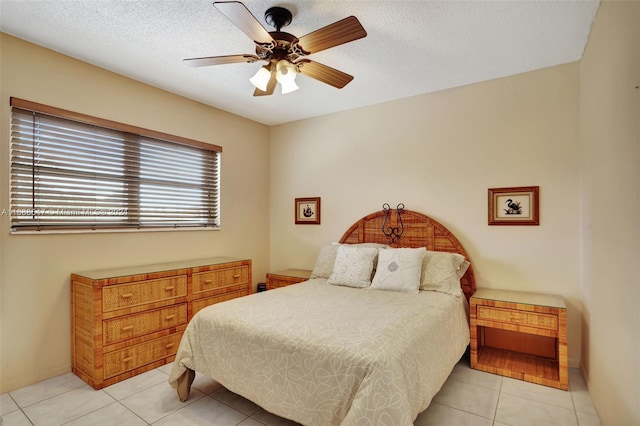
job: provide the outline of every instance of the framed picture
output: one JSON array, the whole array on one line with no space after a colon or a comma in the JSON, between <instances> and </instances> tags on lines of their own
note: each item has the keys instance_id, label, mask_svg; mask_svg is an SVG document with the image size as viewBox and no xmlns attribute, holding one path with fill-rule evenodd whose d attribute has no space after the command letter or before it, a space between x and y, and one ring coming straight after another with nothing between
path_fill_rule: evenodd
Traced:
<instances>
[{"instance_id":1,"label":"framed picture","mask_svg":"<svg viewBox=\"0 0 640 426\"><path fill-rule=\"evenodd\" d=\"M539 225L539 186L529 186L527 187L494 188L488 189L488 225Z\"/></svg>"},{"instance_id":2,"label":"framed picture","mask_svg":"<svg viewBox=\"0 0 640 426\"><path fill-rule=\"evenodd\" d=\"M320 205L321 201L320 197L312 197L308 198L295 198L295 224L320 224Z\"/></svg>"}]
</instances>

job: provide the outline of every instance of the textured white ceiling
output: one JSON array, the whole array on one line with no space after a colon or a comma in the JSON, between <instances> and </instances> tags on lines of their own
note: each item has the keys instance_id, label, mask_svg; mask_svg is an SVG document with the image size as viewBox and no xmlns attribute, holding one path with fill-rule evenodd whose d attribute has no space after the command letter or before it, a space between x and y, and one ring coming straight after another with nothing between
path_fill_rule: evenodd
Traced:
<instances>
[{"instance_id":1,"label":"textured white ceiling","mask_svg":"<svg viewBox=\"0 0 640 426\"><path fill-rule=\"evenodd\" d=\"M287 7L293 14L293 23L282 30L299 37L350 15L356 15L368 33L368 37L311 55L311 59L353 75L355 79L343 89L337 89L302 75L295 79L301 90L282 96L277 88L273 96L253 97L253 87L248 80L263 63L239 63L200 68L187 67L181 60L193 57L254 53L254 43L216 9L210 0L0 0L0 31L143 82L269 125L292 121L497 78L579 60L582 55L600 0L492 0L442 1L358 0L354 1L312 0L247 0L243 2L269 31L274 30L264 22L264 11L273 5Z\"/></svg>"}]
</instances>

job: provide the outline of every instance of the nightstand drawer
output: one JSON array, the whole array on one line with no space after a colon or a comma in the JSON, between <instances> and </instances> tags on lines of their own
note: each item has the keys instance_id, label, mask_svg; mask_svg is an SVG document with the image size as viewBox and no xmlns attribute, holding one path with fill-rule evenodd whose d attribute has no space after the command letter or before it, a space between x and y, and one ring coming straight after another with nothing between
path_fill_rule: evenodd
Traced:
<instances>
[{"instance_id":1,"label":"nightstand drawer","mask_svg":"<svg viewBox=\"0 0 640 426\"><path fill-rule=\"evenodd\" d=\"M565 390L569 390L568 381L567 333L566 306L563 298L558 295L484 288L477 290L470 299L470 364L472 368L491 373Z\"/></svg>"},{"instance_id":2,"label":"nightstand drawer","mask_svg":"<svg viewBox=\"0 0 640 426\"><path fill-rule=\"evenodd\" d=\"M267 289L274 289L276 288L288 286L294 284L304 281L305 280L300 278L286 279L281 279L273 278L269 277L268 282Z\"/></svg>"},{"instance_id":3,"label":"nightstand drawer","mask_svg":"<svg viewBox=\"0 0 640 426\"><path fill-rule=\"evenodd\" d=\"M311 272L310 270L292 269L285 270L273 273L268 273L266 277L266 286L267 290L283 287L302 282L308 280L310 276Z\"/></svg>"},{"instance_id":4,"label":"nightstand drawer","mask_svg":"<svg viewBox=\"0 0 640 426\"><path fill-rule=\"evenodd\" d=\"M107 312L129 307L167 300L187 295L187 279L186 274L174 277L134 282L135 283L109 286L103 287L103 311Z\"/></svg>"},{"instance_id":5,"label":"nightstand drawer","mask_svg":"<svg viewBox=\"0 0 640 426\"><path fill-rule=\"evenodd\" d=\"M477 319L532 327L548 330L558 330L558 319L556 315L551 315L531 312L497 308L485 306L477 306Z\"/></svg>"},{"instance_id":6,"label":"nightstand drawer","mask_svg":"<svg viewBox=\"0 0 640 426\"><path fill-rule=\"evenodd\" d=\"M249 268L246 266L240 266L240 267L216 270L207 272L195 273L193 275L193 294L203 293L223 288L241 285L248 286L249 272Z\"/></svg>"}]
</instances>

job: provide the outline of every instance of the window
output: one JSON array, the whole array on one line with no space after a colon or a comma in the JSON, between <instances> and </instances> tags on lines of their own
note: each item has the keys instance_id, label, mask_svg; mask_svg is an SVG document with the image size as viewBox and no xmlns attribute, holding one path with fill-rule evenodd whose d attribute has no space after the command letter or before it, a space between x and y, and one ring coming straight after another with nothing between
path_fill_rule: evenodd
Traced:
<instances>
[{"instance_id":1,"label":"window","mask_svg":"<svg viewBox=\"0 0 640 426\"><path fill-rule=\"evenodd\" d=\"M219 227L219 174L221 147L58 109L11 97L11 231L125 229L199 227Z\"/></svg>"}]
</instances>

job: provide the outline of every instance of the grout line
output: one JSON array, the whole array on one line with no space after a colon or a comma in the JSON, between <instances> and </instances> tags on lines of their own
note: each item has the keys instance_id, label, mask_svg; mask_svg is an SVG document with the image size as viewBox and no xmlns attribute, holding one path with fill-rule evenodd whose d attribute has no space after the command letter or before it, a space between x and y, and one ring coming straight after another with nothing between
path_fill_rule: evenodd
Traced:
<instances>
[{"instance_id":1,"label":"grout line","mask_svg":"<svg viewBox=\"0 0 640 426\"><path fill-rule=\"evenodd\" d=\"M100 392L104 394L113 400L113 402L89 412L83 414L77 417L60 424L60 426L67 424L71 422L79 419L85 416L89 415L106 407L113 404L113 403L117 403L118 401L110 395L102 390L103 389L97 390L95 390L89 386L90 388L96 392Z\"/></svg>"},{"instance_id":2,"label":"grout line","mask_svg":"<svg viewBox=\"0 0 640 426\"><path fill-rule=\"evenodd\" d=\"M6 394L13 402L17 408L17 409L10 412L4 414L4 415L0 416L0 426L4 425L3 424L3 417L7 415L15 412L20 411L27 420L31 425L35 425L34 424L24 411L22 407L18 404L14 397L9 393L11 392L6 392Z\"/></svg>"},{"instance_id":3,"label":"grout line","mask_svg":"<svg viewBox=\"0 0 640 426\"><path fill-rule=\"evenodd\" d=\"M571 396L571 400L573 408L575 419L576 421L576 425L580 425L580 422L578 416L577 408L575 403L574 394L571 384L571 379L570 374L568 379L569 385L569 391Z\"/></svg>"},{"instance_id":4,"label":"grout line","mask_svg":"<svg viewBox=\"0 0 640 426\"><path fill-rule=\"evenodd\" d=\"M115 398L110 395L102 390L95 390L89 385L85 383L82 385L51 396L34 403L23 406L25 407L20 406L10 394L9 395L14 401L24 415L33 426L35 422L30 418L24 410L26 408L32 407L38 404L40 404L65 394L81 388L82 387L87 386L91 390L95 392L101 392L111 399L115 402L119 402ZM104 408L105 407L101 407L88 413L86 413L76 418L68 420L67 422L60 424L63 425L70 422Z\"/></svg>"},{"instance_id":5,"label":"grout line","mask_svg":"<svg viewBox=\"0 0 640 426\"><path fill-rule=\"evenodd\" d=\"M124 407L127 411L131 412L132 414L138 418L140 418L145 424L149 426L150 424L150 423L146 421L146 420L130 409L120 401L117 401L117 403Z\"/></svg>"},{"instance_id":6,"label":"grout line","mask_svg":"<svg viewBox=\"0 0 640 426\"><path fill-rule=\"evenodd\" d=\"M495 407L492 420L492 425L495 425L496 421L497 412L500 401L502 394L502 388L504 381L504 377L500 377L500 385L498 391L498 396Z\"/></svg>"},{"instance_id":7,"label":"grout line","mask_svg":"<svg viewBox=\"0 0 640 426\"><path fill-rule=\"evenodd\" d=\"M17 409L4 414L5 416L15 412L20 411L30 424L35 424L25 411L24 409L78 389L87 384L83 383L81 385L50 396L39 401L21 407L17 402L10 392L7 392L8 397L16 405ZM269 424L254 417L261 412L260 406L256 412L251 414L247 414L226 402L213 396L213 395L226 388L222 386L207 394L198 390L204 397L206 396L246 416L238 425L250 419L263 425L268 426ZM497 391L498 395L492 418L486 418L495 426L497 422L496 418L503 391L505 377L498 376L500 379ZM576 423L579 425L580 421L578 416L579 412L577 408L575 397L575 392L585 392L589 395L588 388L577 391L572 390L572 383L570 378L569 391ZM140 419L145 425L150 426L151 424L124 404L106 391L102 389L94 392L102 392L115 402L119 404L136 417ZM460 383L464 386L476 386L495 391L497 390L485 386L460 380L457 378L450 377L446 380L453 380ZM76 418L67 421L63 424L66 424L82 418L106 407L104 406ZM441 401L437 403L455 410L467 413L484 418L483 416L443 404ZM171 412L156 421L156 422L187 407L188 405ZM133 394L121 399L123 400L150 388L158 384L140 390ZM547 405L552 405L561 408L568 408L539 401L541 403ZM168 375L163 371L159 370L160 366L157 370L165 375ZM573 389L576 385L575 379L573 382ZM467 364L463 367L471 369ZM589 413L585 413L585 415L594 416ZM594 417L600 420L597 414ZM578 369L578 374L583 373ZM111 403L106 406L113 405ZM436 403L436 401L431 402Z\"/></svg>"}]
</instances>

